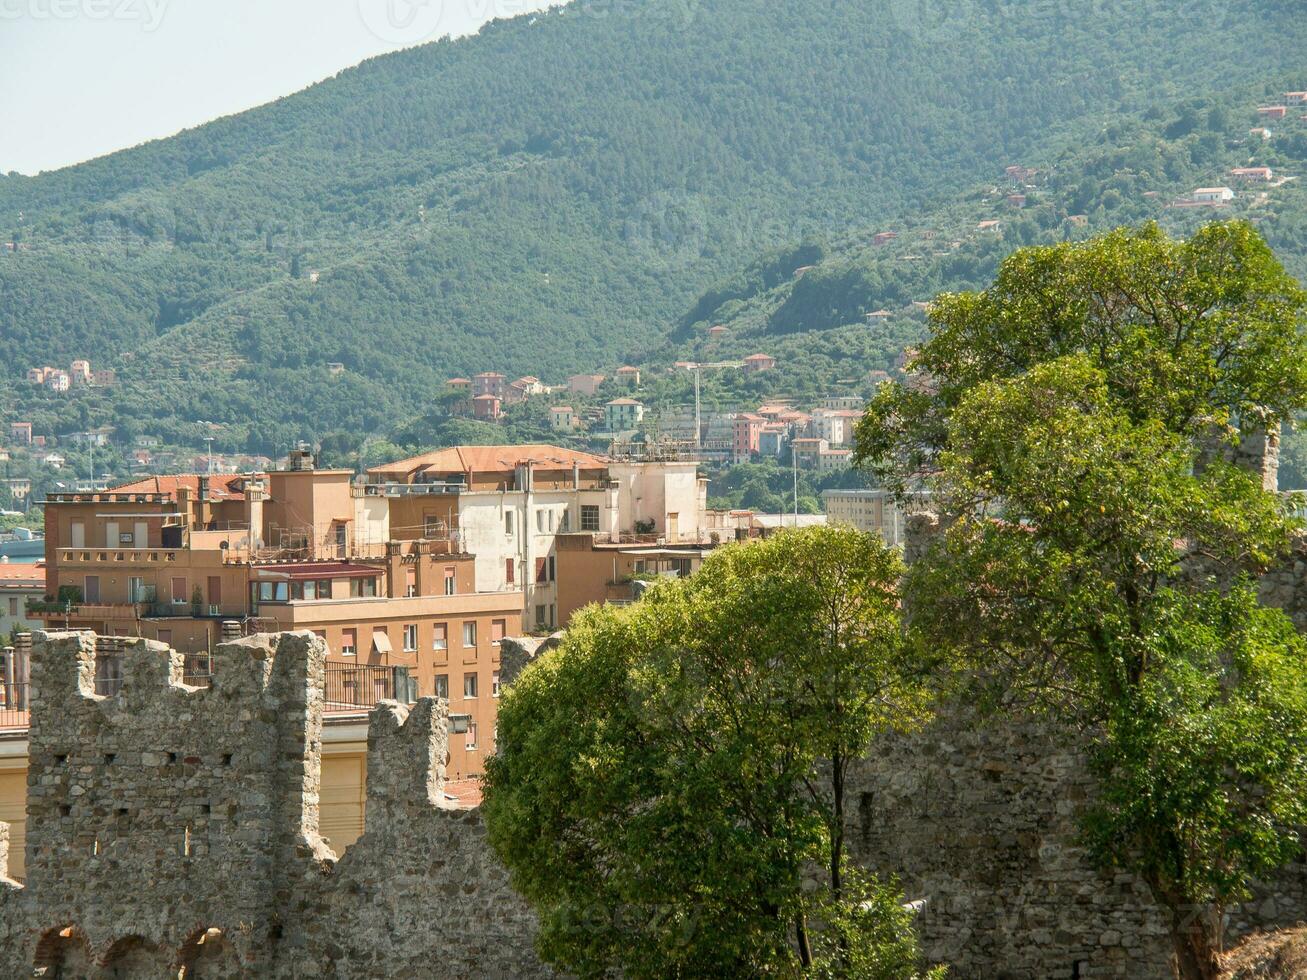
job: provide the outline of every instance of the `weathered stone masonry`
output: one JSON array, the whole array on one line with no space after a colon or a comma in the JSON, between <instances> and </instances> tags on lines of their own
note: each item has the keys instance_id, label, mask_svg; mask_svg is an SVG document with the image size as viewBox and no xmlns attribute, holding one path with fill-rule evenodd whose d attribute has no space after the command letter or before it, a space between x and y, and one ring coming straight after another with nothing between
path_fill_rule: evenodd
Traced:
<instances>
[{"instance_id":1,"label":"weathered stone masonry","mask_svg":"<svg viewBox=\"0 0 1307 980\"><path fill-rule=\"evenodd\" d=\"M479 812L448 808L441 793L447 744L445 701L424 698L412 710L388 701L374 709L369 733L366 832L339 861L317 835L324 644L304 633L252 638L220 646L211 690L181 684L182 656L150 640L126 642L121 692L109 697L95 694L95 639L83 634L52 634L39 639L33 660L26 883L0 882L0 976L123 977L251 977L548 976L531 949L535 923L486 846ZM0 839L0 870L8 841L6 828Z\"/></svg>"}]
</instances>

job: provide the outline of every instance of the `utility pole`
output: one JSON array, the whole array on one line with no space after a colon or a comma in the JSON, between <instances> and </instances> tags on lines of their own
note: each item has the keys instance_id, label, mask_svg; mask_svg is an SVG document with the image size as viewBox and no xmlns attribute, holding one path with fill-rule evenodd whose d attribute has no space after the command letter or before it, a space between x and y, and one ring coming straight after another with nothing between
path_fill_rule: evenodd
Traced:
<instances>
[{"instance_id":1,"label":"utility pole","mask_svg":"<svg viewBox=\"0 0 1307 980\"><path fill-rule=\"evenodd\" d=\"M696 362L694 375L695 391L695 446L696 452L702 448L701 431L701 412L700 389L700 374L701 370L700 365Z\"/></svg>"},{"instance_id":2,"label":"utility pole","mask_svg":"<svg viewBox=\"0 0 1307 980\"><path fill-rule=\"evenodd\" d=\"M798 520L798 481L797 454L795 453L791 441L791 452L793 468L793 496L794 518L794 526L797 530Z\"/></svg>"}]
</instances>

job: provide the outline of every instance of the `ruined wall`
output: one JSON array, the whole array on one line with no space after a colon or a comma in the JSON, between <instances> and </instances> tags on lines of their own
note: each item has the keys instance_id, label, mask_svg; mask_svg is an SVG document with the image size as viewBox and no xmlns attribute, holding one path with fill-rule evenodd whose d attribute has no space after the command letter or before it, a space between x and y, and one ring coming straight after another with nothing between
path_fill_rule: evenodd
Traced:
<instances>
[{"instance_id":1,"label":"ruined wall","mask_svg":"<svg viewBox=\"0 0 1307 980\"><path fill-rule=\"evenodd\" d=\"M1077 813L1094 792L1080 745L1037 724L983 723L964 705L942 710L936 724L920 734L887 740L851 774L853 810L849 823L849 843L854 860L879 872L899 874L908 898L927 900L917 923L928 958L951 965L950 977L996 980L1050 980L1054 978L1168 978L1169 941L1164 922L1142 883L1125 874L1105 875L1094 870L1077 841ZM1295 924L1307 918L1307 864L1299 862L1262 889L1254 900L1231 912L1231 936L1255 928Z\"/></svg>"},{"instance_id":2,"label":"ruined wall","mask_svg":"<svg viewBox=\"0 0 1307 980\"><path fill-rule=\"evenodd\" d=\"M918 925L927 957L950 966L950 977L1002 980L1109 977L1147 980L1170 977L1168 931L1145 886L1130 875L1098 873L1078 843L1078 816L1095 790L1085 759L1086 743L1071 731L1046 725L980 718L968 704L943 706L933 726L918 734L881 740L850 776L854 807L848 826L850 849L856 861L879 872L899 875L909 898L927 900ZM1307 921L1307 859L1306 855L1259 889L1253 899L1230 913L1230 935ZM1287 560L1259 583L1262 602L1284 608L1300 629L1307 628L1307 541L1299 540ZM1275 490L1279 432L1256 432L1236 445L1217 444L1223 457L1258 474L1265 488ZM940 527L934 514L917 514L908 518L905 558L919 559Z\"/></svg>"},{"instance_id":3,"label":"ruined wall","mask_svg":"<svg viewBox=\"0 0 1307 980\"><path fill-rule=\"evenodd\" d=\"M181 684L182 656L150 640L125 643L121 691L96 694L96 638L78 633L40 635L33 656L26 882L21 886L0 874L0 977L32 976L35 968L63 977L270 977L419 975L438 963L444 976L548 976L531 951L535 923L487 848L478 812L452 809L442 790L447 756L446 703L429 697L410 710L389 701L378 706L370 719L367 831L340 862L317 835L324 644L310 633L255 637L218 647L211 690ZM8 827L0 825L0 873L5 867Z\"/></svg>"}]
</instances>

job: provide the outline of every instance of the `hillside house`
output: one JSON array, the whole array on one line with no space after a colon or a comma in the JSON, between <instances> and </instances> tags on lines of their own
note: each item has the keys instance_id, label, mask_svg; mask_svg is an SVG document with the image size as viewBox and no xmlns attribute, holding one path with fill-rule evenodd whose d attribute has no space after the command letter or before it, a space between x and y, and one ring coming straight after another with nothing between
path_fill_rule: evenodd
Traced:
<instances>
[{"instance_id":1,"label":"hillside house","mask_svg":"<svg viewBox=\"0 0 1307 980\"><path fill-rule=\"evenodd\" d=\"M594 374L580 374L569 377L568 386L571 393L588 397L594 397L598 389L606 379L604 375Z\"/></svg>"},{"instance_id":2,"label":"hillside house","mask_svg":"<svg viewBox=\"0 0 1307 980\"><path fill-rule=\"evenodd\" d=\"M883 246L897 239L898 233L891 231L884 231L874 235L872 241L873 246Z\"/></svg>"},{"instance_id":3,"label":"hillside house","mask_svg":"<svg viewBox=\"0 0 1307 980\"><path fill-rule=\"evenodd\" d=\"M715 325L708 330L708 335L710 338L717 339L729 334L729 328L722 325Z\"/></svg>"},{"instance_id":4,"label":"hillside house","mask_svg":"<svg viewBox=\"0 0 1307 980\"><path fill-rule=\"evenodd\" d=\"M502 416L502 402L500 398L491 394L482 394L472 397L472 413L474 418L483 421L496 421Z\"/></svg>"},{"instance_id":5,"label":"hillside house","mask_svg":"<svg viewBox=\"0 0 1307 980\"><path fill-rule=\"evenodd\" d=\"M826 440L816 437L800 437L792 440L791 449L798 466L805 469L818 469L820 461L820 456L823 451L829 451L830 447Z\"/></svg>"},{"instance_id":6,"label":"hillside house","mask_svg":"<svg viewBox=\"0 0 1307 980\"><path fill-rule=\"evenodd\" d=\"M743 364L743 370L747 373L754 373L773 369L776 364L775 358L762 353L756 353L745 358Z\"/></svg>"},{"instance_id":7,"label":"hillside house","mask_svg":"<svg viewBox=\"0 0 1307 980\"><path fill-rule=\"evenodd\" d=\"M54 370L47 378L45 384L50 390L61 393L68 391L71 385L71 379L69 374L61 370Z\"/></svg>"},{"instance_id":8,"label":"hillside house","mask_svg":"<svg viewBox=\"0 0 1307 980\"><path fill-rule=\"evenodd\" d=\"M1284 100L1286 104L1293 105L1302 105L1307 104L1307 91L1298 91L1296 92L1288 92L1284 94Z\"/></svg>"},{"instance_id":9,"label":"hillside house","mask_svg":"<svg viewBox=\"0 0 1307 980\"><path fill-rule=\"evenodd\" d=\"M605 420L608 431L613 432L629 431L638 427L643 418L644 412L644 405L637 400L630 398L618 398L607 402L605 406Z\"/></svg>"},{"instance_id":10,"label":"hillside house","mask_svg":"<svg viewBox=\"0 0 1307 980\"><path fill-rule=\"evenodd\" d=\"M1249 182L1270 182L1273 178L1273 172L1271 167L1246 167L1231 169L1230 176L1234 179Z\"/></svg>"},{"instance_id":11,"label":"hillside house","mask_svg":"<svg viewBox=\"0 0 1307 980\"><path fill-rule=\"evenodd\" d=\"M1283 105L1277 106L1270 106L1260 107L1256 110L1260 118L1271 120L1284 119L1288 111L1287 106Z\"/></svg>"},{"instance_id":12,"label":"hillside house","mask_svg":"<svg viewBox=\"0 0 1307 980\"><path fill-rule=\"evenodd\" d=\"M1034 178L1038 172L1035 168L1031 168L1020 165L1013 165L1005 168L1005 174L1007 178L1015 184L1025 184Z\"/></svg>"},{"instance_id":13,"label":"hillside house","mask_svg":"<svg viewBox=\"0 0 1307 980\"><path fill-rule=\"evenodd\" d=\"M1267 141L1272 138L1272 131L1263 127L1258 127L1250 129L1250 137Z\"/></svg>"},{"instance_id":14,"label":"hillside house","mask_svg":"<svg viewBox=\"0 0 1307 980\"><path fill-rule=\"evenodd\" d=\"M569 432L575 429L577 421L573 408L569 406L553 406L550 410L550 424L553 431Z\"/></svg>"},{"instance_id":15,"label":"hillside house","mask_svg":"<svg viewBox=\"0 0 1307 980\"><path fill-rule=\"evenodd\" d=\"M98 387L113 387L116 383L116 369L100 369L92 372L91 385Z\"/></svg>"},{"instance_id":16,"label":"hillside house","mask_svg":"<svg viewBox=\"0 0 1307 980\"><path fill-rule=\"evenodd\" d=\"M502 400L506 393L507 381L505 375L495 372L482 372L472 377L472 396L489 395Z\"/></svg>"},{"instance_id":17,"label":"hillside house","mask_svg":"<svg viewBox=\"0 0 1307 980\"><path fill-rule=\"evenodd\" d=\"M32 431L32 423L29 420L10 423L10 441L19 445L30 446L33 440Z\"/></svg>"},{"instance_id":18,"label":"hillside house","mask_svg":"<svg viewBox=\"0 0 1307 980\"><path fill-rule=\"evenodd\" d=\"M870 323L880 323L892 319L893 313L883 308L878 310L864 314L866 320Z\"/></svg>"},{"instance_id":19,"label":"hillside house","mask_svg":"<svg viewBox=\"0 0 1307 980\"><path fill-rule=\"evenodd\" d=\"M765 417L752 413L739 413L732 421L732 456L735 463L745 462L754 454L759 452L759 438L767 422Z\"/></svg>"},{"instance_id":20,"label":"hillside house","mask_svg":"<svg viewBox=\"0 0 1307 980\"><path fill-rule=\"evenodd\" d=\"M781 456L788 441L787 426L779 424L767 424L760 430L758 437L758 447L757 451L760 456L775 458Z\"/></svg>"},{"instance_id":21,"label":"hillside house","mask_svg":"<svg viewBox=\"0 0 1307 980\"><path fill-rule=\"evenodd\" d=\"M978 222L977 231L984 232L997 232L1001 225L1000 220L994 219L989 219Z\"/></svg>"},{"instance_id":22,"label":"hillside house","mask_svg":"<svg viewBox=\"0 0 1307 980\"><path fill-rule=\"evenodd\" d=\"M1191 197L1192 201L1200 204L1223 205L1233 200L1235 196L1234 192L1229 187L1207 187L1195 189Z\"/></svg>"},{"instance_id":23,"label":"hillside house","mask_svg":"<svg viewBox=\"0 0 1307 980\"><path fill-rule=\"evenodd\" d=\"M90 384L92 378L92 374L90 362L84 359L79 359L71 362L69 374L73 384L83 385Z\"/></svg>"},{"instance_id":24,"label":"hillside house","mask_svg":"<svg viewBox=\"0 0 1307 980\"><path fill-rule=\"evenodd\" d=\"M635 387L639 385L641 380L641 374L638 368L631 366L622 366L615 373L615 378L618 383L630 387Z\"/></svg>"},{"instance_id":25,"label":"hillside house","mask_svg":"<svg viewBox=\"0 0 1307 980\"><path fill-rule=\"evenodd\" d=\"M1027 196L1023 194L1011 194L1006 197L1006 202L1008 206L1017 209L1022 209L1026 206L1027 200Z\"/></svg>"},{"instance_id":26,"label":"hillside house","mask_svg":"<svg viewBox=\"0 0 1307 980\"><path fill-rule=\"evenodd\" d=\"M327 362L327 370L331 376L336 377L341 376L345 370L345 365L340 362Z\"/></svg>"}]
</instances>

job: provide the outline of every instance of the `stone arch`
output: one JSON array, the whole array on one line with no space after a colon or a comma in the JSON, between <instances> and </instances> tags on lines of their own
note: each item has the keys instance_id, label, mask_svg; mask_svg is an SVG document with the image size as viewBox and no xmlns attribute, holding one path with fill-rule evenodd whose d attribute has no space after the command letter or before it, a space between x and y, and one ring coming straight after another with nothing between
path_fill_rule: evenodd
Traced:
<instances>
[{"instance_id":1,"label":"stone arch","mask_svg":"<svg viewBox=\"0 0 1307 980\"><path fill-rule=\"evenodd\" d=\"M92 964L93 960L90 943L84 932L76 926L69 925L52 929L43 934L37 944L33 960L34 974L47 980L88 980L93 974Z\"/></svg>"},{"instance_id":2,"label":"stone arch","mask_svg":"<svg viewBox=\"0 0 1307 980\"><path fill-rule=\"evenodd\" d=\"M151 980L155 978L162 980L172 974L171 965L172 957L157 945L138 935L133 935L116 940L104 956L97 980Z\"/></svg>"},{"instance_id":3,"label":"stone arch","mask_svg":"<svg viewBox=\"0 0 1307 980\"><path fill-rule=\"evenodd\" d=\"M236 946L220 928L197 929L183 946L178 958L180 970L177 976L183 980L230 980L248 975L242 966L240 954Z\"/></svg>"}]
</instances>

